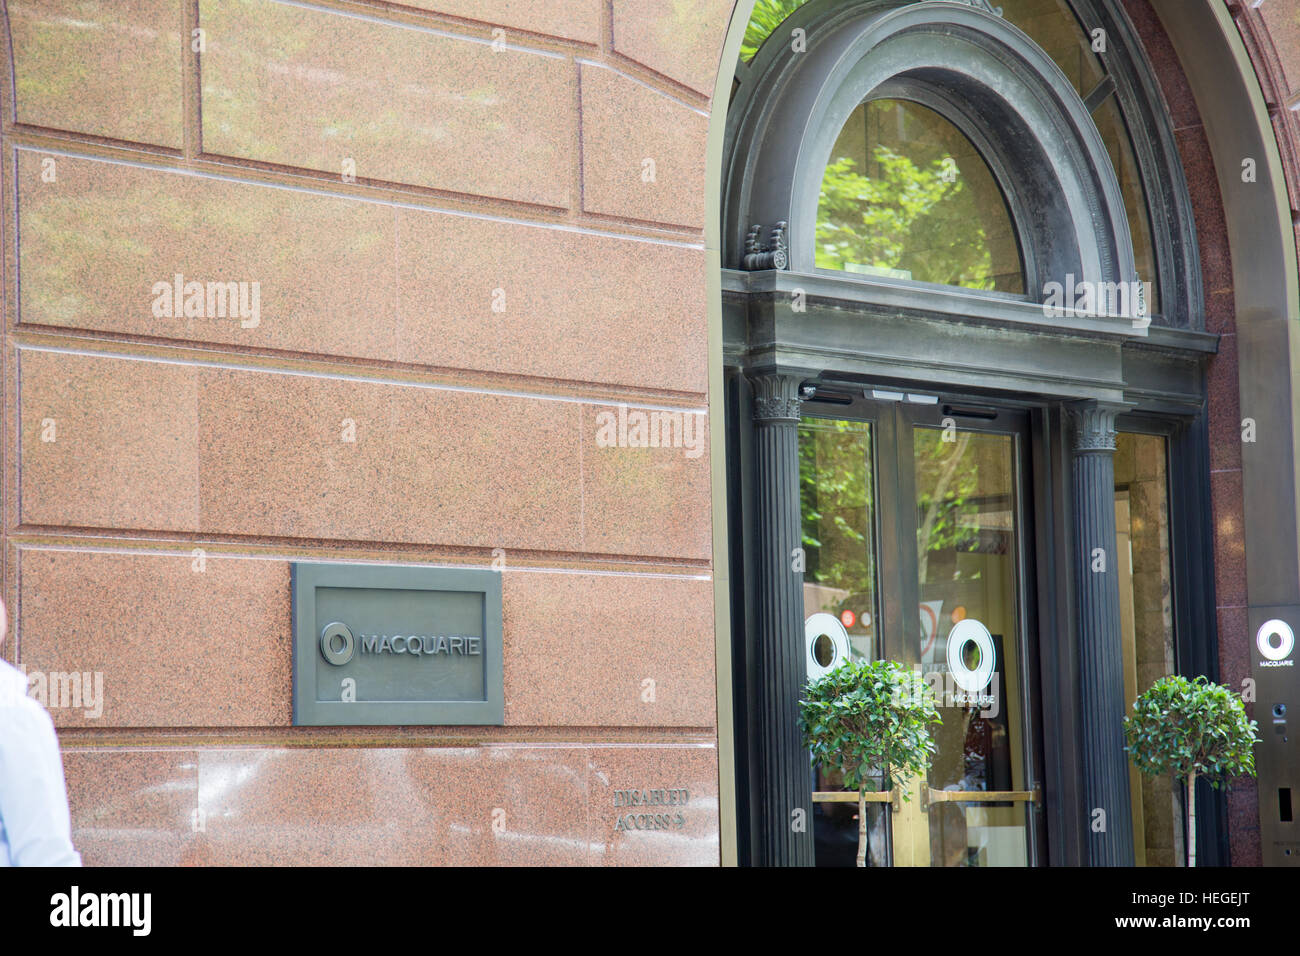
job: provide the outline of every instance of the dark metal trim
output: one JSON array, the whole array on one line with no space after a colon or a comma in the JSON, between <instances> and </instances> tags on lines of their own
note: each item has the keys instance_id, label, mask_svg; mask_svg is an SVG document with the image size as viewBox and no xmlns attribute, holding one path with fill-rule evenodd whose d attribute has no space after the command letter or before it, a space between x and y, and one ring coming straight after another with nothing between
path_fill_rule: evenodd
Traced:
<instances>
[{"instance_id":1,"label":"dark metal trim","mask_svg":"<svg viewBox=\"0 0 1300 956\"><path fill-rule=\"evenodd\" d=\"M1083 334L1118 339L1139 339L1147 336L1149 325L1119 316L1047 316L1043 305L1020 296L976 291L955 287L866 276L848 276L824 269L807 272L791 270L751 272L724 269L723 292L784 296L788 303L798 293L814 304L835 308L850 308L865 314L959 319L963 325L988 324L1028 328L1044 334Z\"/></svg>"},{"instance_id":2,"label":"dark metal trim","mask_svg":"<svg viewBox=\"0 0 1300 956\"><path fill-rule=\"evenodd\" d=\"M1187 329L1204 329L1205 304L1192 204L1173 128L1159 85L1146 60L1141 39L1119 0L1067 0L1084 32L1099 27L1107 31L1107 51L1099 56L1107 76L1082 105L1090 117L1107 95L1115 95L1133 147L1143 185L1155 254L1162 313L1152 317L1153 325ZM771 90L793 81L791 62L775 68L781 44L765 44L750 64L740 64L736 72L737 84L727 127L728 142L735 143L742 125L765 121L771 113ZM841 3L839 17L826 14L836 4L826 0L804 5L786 21L790 27L800 26L809 31L829 27L847 16ZM1009 200L1014 200L1025 180L1002 164L990 165ZM886 11L908 5L908 0L882 0L874 4L858 4L859 16L865 7ZM784 150L787 156L802 145L796 141L779 145L767 140L760 148ZM733 262L727 251L738 238L724 229L724 264ZM966 121L966 134L980 137L979 124ZM983 142L981 151L990 158L988 141ZM1026 221L1022 213L1013 216L1018 224ZM1026 276L1035 275L1027 261ZM1001 12L987 5L990 14ZM770 76L774 69L782 75Z\"/></svg>"},{"instance_id":3,"label":"dark metal trim","mask_svg":"<svg viewBox=\"0 0 1300 956\"><path fill-rule=\"evenodd\" d=\"M1122 721L1126 710L1122 670L1114 488L1115 417L1123 408L1109 403L1070 403L1075 543L1070 562L1074 567L1079 623L1079 711L1083 765L1083 810L1090 822L1086 835L1087 862L1099 866L1133 866L1134 842L1128 759L1124 749Z\"/></svg>"},{"instance_id":4,"label":"dark metal trim","mask_svg":"<svg viewBox=\"0 0 1300 956\"><path fill-rule=\"evenodd\" d=\"M1031 410L1031 460L1033 475L1036 551L1040 564L1036 584L1038 597L1040 712L1044 741L1058 741L1058 746L1044 748L1044 789L1046 797L1042 810L1046 832L1047 861L1055 865L1080 865L1085 862L1084 821L1078 809L1083 806L1081 752L1074 742L1079 739L1078 710L1078 651L1077 620L1071 609L1076 605L1074 576L1068 562L1059 557L1073 552L1073 498L1070 483L1070 463L1062 407L1057 405Z\"/></svg>"},{"instance_id":5,"label":"dark metal trim","mask_svg":"<svg viewBox=\"0 0 1300 956\"><path fill-rule=\"evenodd\" d=\"M914 573L917 563L915 528L904 518L915 499L915 472L908 465L913 459L913 426L939 426L949 414L942 405L923 405L867 399L860 388L849 404L821 407L805 404L805 417L866 422L872 426L872 476L875 498L873 535L878 548L877 589L882 653L893 659L917 664L916 647L908 638L912 631L920 589ZM1028 737L1024 742L1025 777L1028 788L1040 792L1045 780L1053 793L1060 789L1048 763L1045 732L1041 717L1045 699L1052 695L1037 680L1046 643L1055 643L1058 630L1041 617L1040 565L1054 565L1054 556L1039 551L1041 521L1052 512L1037 505L1040 477L1034 456L1033 417L1038 408L998 401L996 419L982 418L960 422L963 431L1010 436L1016 440L1017 472L1013 480L1018 522L1016 599L1021 620L1018 651L1022 660L1019 691ZM1044 807L1041 801L1029 810L1028 848L1031 865L1046 865L1053 859ZM951 401L974 405L971 396L950 394Z\"/></svg>"}]
</instances>

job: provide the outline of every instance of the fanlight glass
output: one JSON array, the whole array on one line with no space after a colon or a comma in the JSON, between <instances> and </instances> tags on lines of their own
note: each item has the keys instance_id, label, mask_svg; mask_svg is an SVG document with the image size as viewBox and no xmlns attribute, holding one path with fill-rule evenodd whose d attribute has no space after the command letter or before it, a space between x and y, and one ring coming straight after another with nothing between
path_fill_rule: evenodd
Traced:
<instances>
[{"instance_id":1,"label":"fanlight glass","mask_svg":"<svg viewBox=\"0 0 1300 956\"><path fill-rule=\"evenodd\" d=\"M815 240L815 264L817 268L1016 294L1025 293L1022 261L1015 228L999 185L973 145L958 128L934 110L909 101L875 98L864 103L853 112L837 138L822 180Z\"/></svg>"}]
</instances>

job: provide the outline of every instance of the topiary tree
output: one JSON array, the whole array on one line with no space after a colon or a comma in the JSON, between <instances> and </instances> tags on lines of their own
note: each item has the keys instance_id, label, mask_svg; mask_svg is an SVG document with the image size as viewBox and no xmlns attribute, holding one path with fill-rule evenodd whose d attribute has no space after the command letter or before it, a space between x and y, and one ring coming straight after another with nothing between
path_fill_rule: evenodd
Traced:
<instances>
[{"instance_id":1,"label":"topiary tree","mask_svg":"<svg viewBox=\"0 0 1300 956\"><path fill-rule=\"evenodd\" d=\"M936 747L929 726L942 722L929 688L919 673L894 661L850 661L807 686L805 700L800 700L801 726L813 763L841 773L846 786L859 792L859 839L857 866L865 866L867 842L866 799L872 771L881 769L887 790L906 783L910 777L925 775ZM903 799L911 799L904 789Z\"/></svg>"},{"instance_id":2,"label":"topiary tree","mask_svg":"<svg viewBox=\"0 0 1300 956\"><path fill-rule=\"evenodd\" d=\"M1217 790L1222 778L1255 774L1253 746L1257 741L1257 723L1247 717L1242 699L1228 687L1210 682L1203 675L1192 680L1176 675L1160 678L1135 701L1133 715L1124 720L1127 747L1138 770L1152 776L1168 773L1186 782L1187 800L1188 866L1196 867L1195 784L1198 777L1206 777Z\"/></svg>"}]
</instances>

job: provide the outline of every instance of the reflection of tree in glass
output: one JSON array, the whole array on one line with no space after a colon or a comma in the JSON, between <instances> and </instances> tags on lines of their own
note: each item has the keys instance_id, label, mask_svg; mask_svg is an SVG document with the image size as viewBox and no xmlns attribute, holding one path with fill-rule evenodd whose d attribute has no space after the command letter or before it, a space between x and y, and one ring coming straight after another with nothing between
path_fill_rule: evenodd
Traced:
<instances>
[{"instance_id":1,"label":"reflection of tree in glass","mask_svg":"<svg viewBox=\"0 0 1300 956\"><path fill-rule=\"evenodd\" d=\"M914 279L980 289L993 289L992 257L975 195L959 177L952 179L950 157L938 157L921 169L909 158L878 144L873 152L879 171L877 179L860 174L852 158L838 157L826 167L820 195L816 236L815 265L820 268L843 270L849 264L908 270Z\"/></svg>"},{"instance_id":2,"label":"reflection of tree in glass","mask_svg":"<svg viewBox=\"0 0 1300 956\"><path fill-rule=\"evenodd\" d=\"M741 53L742 59L747 62L751 60L765 40L774 33L781 23L808 0L757 0L755 5L742 42Z\"/></svg>"},{"instance_id":3,"label":"reflection of tree in glass","mask_svg":"<svg viewBox=\"0 0 1300 956\"><path fill-rule=\"evenodd\" d=\"M946 431L920 428L914 432L918 512L918 581L928 582L928 558L930 553L972 545L978 534L977 522L972 520L979 509L970 498L977 490L978 474L975 456L966 454L971 435L967 433L956 434L953 441L943 441Z\"/></svg>"},{"instance_id":4,"label":"reflection of tree in glass","mask_svg":"<svg viewBox=\"0 0 1300 956\"><path fill-rule=\"evenodd\" d=\"M804 581L853 592L869 590L874 577L869 518L874 505L870 477L870 435L860 423L841 421L820 421L812 425L801 425L799 430L800 470L800 494L803 535L802 540L807 559Z\"/></svg>"}]
</instances>

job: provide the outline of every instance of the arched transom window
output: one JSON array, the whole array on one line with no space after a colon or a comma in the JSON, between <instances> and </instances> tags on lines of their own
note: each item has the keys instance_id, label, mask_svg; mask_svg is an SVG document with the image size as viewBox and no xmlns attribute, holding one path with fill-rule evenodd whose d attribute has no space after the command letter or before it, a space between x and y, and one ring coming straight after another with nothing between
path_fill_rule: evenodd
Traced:
<instances>
[{"instance_id":1,"label":"arched transom window","mask_svg":"<svg viewBox=\"0 0 1300 956\"><path fill-rule=\"evenodd\" d=\"M996 9L984 0L758 0L744 42L728 120L731 147L724 203L728 267L755 270L779 263L793 273L832 273L858 280L854 297L896 294L901 283L917 290L919 308L936 286L968 292L967 310L1012 299L1039 306L1063 289L1099 288L1088 306L1106 318L1106 289L1134 289L1137 301L1121 296L1119 317L1195 329L1200 323L1201 292L1183 279L1199 270L1184 184L1168 125L1151 122L1159 101L1110 0L1006 0Z\"/></svg>"}]
</instances>

